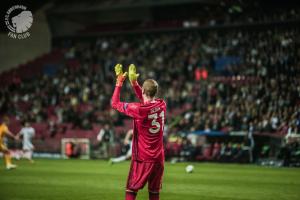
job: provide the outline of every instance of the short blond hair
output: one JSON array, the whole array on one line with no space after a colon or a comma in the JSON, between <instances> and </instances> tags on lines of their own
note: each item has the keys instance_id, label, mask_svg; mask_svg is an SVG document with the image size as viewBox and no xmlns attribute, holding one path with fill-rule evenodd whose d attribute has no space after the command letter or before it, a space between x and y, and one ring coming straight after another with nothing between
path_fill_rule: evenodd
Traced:
<instances>
[{"instance_id":1,"label":"short blond hair","mask_svg":"<svg viewBox=\"0 0 300 200\"><path fill-rule=\"evenodd\" d=\"M155 80L151 79L148 79L144 81L143 85L142 89L143 87L144 93L145 95L151 97L151 98L155 97L158 91L158 84Z\"/></svg>"}]
</instances>

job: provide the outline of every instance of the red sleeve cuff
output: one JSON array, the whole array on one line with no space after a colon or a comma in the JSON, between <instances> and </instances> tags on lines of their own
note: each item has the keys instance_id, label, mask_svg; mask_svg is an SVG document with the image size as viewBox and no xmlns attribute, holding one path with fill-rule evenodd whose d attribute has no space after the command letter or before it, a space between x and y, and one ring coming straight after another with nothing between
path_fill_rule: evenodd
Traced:
<instances>
[{"instance_id":1,"label":"red sleeve cuff","mask_svg":"<svg viewBox=\"0 0 300 200\"><path fill-rule=\"evenodd\" d=\"M137 80L133 81L131 83L132 86L137 86L138 84Z\"/></svg>"}]
</instances>

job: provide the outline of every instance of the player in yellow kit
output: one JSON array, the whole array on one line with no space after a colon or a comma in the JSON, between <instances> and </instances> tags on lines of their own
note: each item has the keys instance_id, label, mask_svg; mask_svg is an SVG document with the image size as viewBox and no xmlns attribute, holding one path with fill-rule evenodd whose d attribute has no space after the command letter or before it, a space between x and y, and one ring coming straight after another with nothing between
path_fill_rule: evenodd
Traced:
<instances>
[{"instance_id":1,"label":"player in yellow kit","mask_svg":"<svg viewBox=\"0 0 300 200\"><path fill-rule=\"evenodd\" d=\"M13 169L17 167L17 166L11 163L11 156L9 151L5 144L2 142L4 142L3 140L4 136L8 135L16 140L18 140L17 136L14 135L9 131L8 126L9 122L9 118L5 117L4 117L1 124L0 125L0 151L1 153L2 151L6 166L6 169Z\"/></svg>"}]
</instances>

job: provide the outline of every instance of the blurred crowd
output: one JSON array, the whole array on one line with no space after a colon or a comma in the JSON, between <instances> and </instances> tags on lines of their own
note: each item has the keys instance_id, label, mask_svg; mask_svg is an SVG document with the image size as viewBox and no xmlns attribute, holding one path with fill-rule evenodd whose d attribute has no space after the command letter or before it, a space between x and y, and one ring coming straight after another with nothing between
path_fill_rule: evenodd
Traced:
<instances>
[{"instance_id":1,"label":"blurred crowd","mask_svg":"<svg viewBox=\"0 0 300 200\"><path fill-rule=\"evenodd\" d=\"M1 113L11 114L20 119L25 117L34 122L40 122L47 121L51 124L72 123L75 128L90 129L93 123L104 123L108 121L116 125L122 125L123 116L110 109L110 100L115 82L113 68L116 63L122 63L125 68L131 63L137 64L141 82L147 78L157 79L160 85L160 96L167 100L169 113L168 122L170 130L192 131L197 130L219 130L223 131L240 130L248 130L251 126L255 131L264 132L280 132L284 134L290 132L299 132L300 120L300 104L299 100L300 88L300 73L299 28L271 28L262 30L195 31L119 36L102 37L94 41L76 41L64 40L60 46L65 52L65 60L55 73L51 75L45 75L1 89L1 97L0 101ZM224 57L236 57L238 61L227 64L220 70L215 69L217 60ZM122 93L122 99L128 101L135 101L128 82ZM205 69L209 74L207 78L197 78L198 69ZM172 111L180 108L190 108L180 115L172 115ZM215 81L215 76L224 76L231 77L231 81ZM250 77L255 77L253 82L242 81Z\"/></svg>"},{"instance_id":2,"label":"blurred crowd","mask_svg":"<svg viewBox=\"0 0 300 200\"><path fill-rule=\"evenodd\" d=\"M186 27L209 26L243 25L247 24L280 23L284 22L289 21L299 20L300 16L300 9L296 6L292 6L287 3L283 5L277 5L275 1L273 5L268 4L264 5L264 2L250 1L240 1L231 0L227 1L221 1L219 5L207 6L203 6L195 8L190 8L185 14L189 20L186 20Z\"/></svg>"}]
</instances>

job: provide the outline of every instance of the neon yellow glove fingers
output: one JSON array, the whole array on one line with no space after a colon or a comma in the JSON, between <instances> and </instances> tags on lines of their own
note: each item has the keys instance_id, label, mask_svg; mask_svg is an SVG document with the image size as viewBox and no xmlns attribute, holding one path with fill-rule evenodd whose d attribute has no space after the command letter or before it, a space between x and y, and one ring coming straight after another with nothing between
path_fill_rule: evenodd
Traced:
<instances>
[{"instance_id":1,"label":"neon yellow glove fingers","mask_svg":"<svg viewBox=\"0 0 300 200\"><path fill-rule=\"evenodd\" d=\"M122 75L123 74L122 65L120 64L116 64L115 66L115 70L116 76Z\"/></svg>"},{"instance_id":2,"label":"neon yellow glove fingers","mask_svg":"<svg viewBox=\"0 0 300 200\"><path fill-rule=\"evenodd\" d=\"M132 63L129 67L129 79L131 83L136 82L139 75L140 74L136 74L136 66L133 64Z\"/></svg>"},{"instance_id":3,"label":"neon yellow glove fingers","mask_svg":"<svg viewBox=\"0 0 300 200\"><path fill-rule=\"evenodd\" d=\"M135 73L134 74L136 73L136 68L134 64L131 64L129 67L129 73L133 73L131 74Z\"/></svg>"},{"instance_id":4,"label":"neon yellow glove fingers","mask_svg":"<svg viewBox=\"0 0 300 200\"><path fill-rule=\"evenodd\" d=\"M115 67L115 72L117 77L116 84L118 86L122 86L124 81L125 80L127 76L127 72L123 73L122 65L120 64L116 64Z\"/></svg>"}]
</instances>

